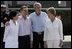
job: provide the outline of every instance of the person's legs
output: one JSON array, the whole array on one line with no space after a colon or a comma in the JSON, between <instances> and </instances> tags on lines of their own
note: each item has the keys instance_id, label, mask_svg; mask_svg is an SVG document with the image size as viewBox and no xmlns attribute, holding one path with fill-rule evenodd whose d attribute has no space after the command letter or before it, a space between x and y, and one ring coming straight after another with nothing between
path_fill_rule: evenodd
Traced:
<instances>
[{"instance_id":1,"label":"person's legs","mask_svg":"<svg viewBox=\"0 0 72 49\"><path fill-rule=\"evenodd\" d=\"M48 40L47 43L47 48L53 48L53 41L52 40Z\"/></svg>"},{"instance_id":2,"label":"person's legs","mask_svg":"<svg viewBox=\"0 0 72 49\"><path fill-rule=\"evenodd\" d=\"M60 41L60 40L54 40L53 43L54 48L61 48L59 47Z\"/></svg>"},{"instance_id":3,"label":"person's legs","mask_svg":"<svg viewBox=\"0 0 72 49\"><path fill-rule=\"evenodd\" d=\"M24 43L24 48L30 48L30 36L28 34L25 38Z\"/></svg>"},{"instance_id":4,"label":"person's legs","mask_svg":"<svg viewBox=\"0 0 72 49\"><path fill-rule=\"evenodd\" d=\"M39 48L39 35L35 32L33 32L33 48Z\"/></svg>"},{"instance_id":5,"label":"person's legs","mask_svg":"<svg viewBox=\"0 0 72 49\"><path fill-rule=\"evenodd\" d=\"M24 40L23 36L19 36L19 48L24 48Z\"/></svg>"},{"instance_id":6,"label":"person's legs","mask_svg":"<svg viewBox=\"0 0 72 49\"><path fill-rule=\"evenodd\" d=\"M1 30L1 48L5 48L5 42L3 42L4 32L4 27L2 27Z\"/></svg>"},{"instance_id":7,"label":"person's legs","mask_svg":"<svg viewBox=\"0 0 72 49\"><path fill-rule=\"evenodd\" d=\"M28 35L24 36L19 36L19 48L30 48L30 36Z\"/></svg>"},{"instance_id":8,"label":"person's legs","mask_svg":"<svg viewBox=\"0 0 72 49\"><path fill-rule=\"evenodd\" d=\"M42 32L41 36L40 34L39 40L41 48L44 48L44 40L43 42L44 33Z\"/></svg>"}]
</instances>

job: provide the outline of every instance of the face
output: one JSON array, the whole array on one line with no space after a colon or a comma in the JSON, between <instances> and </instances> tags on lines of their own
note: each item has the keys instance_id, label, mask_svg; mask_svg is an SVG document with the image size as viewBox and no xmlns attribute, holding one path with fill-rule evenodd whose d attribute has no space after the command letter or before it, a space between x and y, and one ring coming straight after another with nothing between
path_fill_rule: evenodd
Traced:
<instances>
[{"instance_id":1,"label":"face","mask_svg":"<svg viewBox=\"0 0 72 49\"><path fill-rule=\"evenodd\" d=\"M13 20L18 20L18 16L14 16L16 17L13 17Z\"/></svg>"},{"instance_id":2,"label":"face","mask_svg":"<svg viewBox=\"0 0 72 49\"><path fill-rule=\"evenodd\" d=\"M25 17L28 13L28 9L27 8L23 8L23 11L22 9L21 14Z\"/></svg>"},{"instance_id":3,"label":"face","mask_svg":"<svg viewBox=\"0 0 72 49\"><path fill-rule=\"evenodd\" d=\"M1 12L3 12L7 9L4 7L3 7L1 8Z\"/></svg>"},{"instance_id":4,"label":"face","mask_svg":"<svg viewBox=\"0 0 72 49\"><path fill-rule=\"evenodd\" d=\"M47 10L47 14L50 19L52 19L56 17L51 13L48 11Z\"/></svg>"},{"instance_id":5,"label":"face","mask_svg":"<svg viewBox=\"0 0 72 49\"><path fill-rule=\"evenodd\" d=\"M36 4L34 7L36 13L39 14L41 10L41 9L40 5Z\"/></svg>"}]
</instances>

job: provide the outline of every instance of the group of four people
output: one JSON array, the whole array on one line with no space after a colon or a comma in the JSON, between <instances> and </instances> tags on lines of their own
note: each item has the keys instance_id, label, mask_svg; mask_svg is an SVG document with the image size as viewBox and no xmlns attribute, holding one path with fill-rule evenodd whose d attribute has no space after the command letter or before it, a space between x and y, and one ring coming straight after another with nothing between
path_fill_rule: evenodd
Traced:
<instances>
[{"instance_id":1,"label":"group of four people","mask_svg":"<svg viewBox=\"0 0 72 49\"><path fill-rule=\"evenodd\" d=\"M62 46L63 38L63 31L62 24L61 20L55 17L56 16L56 12L54 8L55 7L51 7L47 9L47 15L45 12L41 11L41 9L42 5L39 3L34 3L34 6L35 12L34 12L29 15L28 14L28 7L26 6L22 6L20 10L20 16L17 16L17 12L15 11L11 11L9 15L11 19L10 20L8 23L8 26L6 22L5 31L3 42L4 40L5 43L5 48L29 48L31 47L36 48L40 48L38 47L45 48L43 47L48 48L60 48L61 44Z\"/></svg>"}]
</instances>

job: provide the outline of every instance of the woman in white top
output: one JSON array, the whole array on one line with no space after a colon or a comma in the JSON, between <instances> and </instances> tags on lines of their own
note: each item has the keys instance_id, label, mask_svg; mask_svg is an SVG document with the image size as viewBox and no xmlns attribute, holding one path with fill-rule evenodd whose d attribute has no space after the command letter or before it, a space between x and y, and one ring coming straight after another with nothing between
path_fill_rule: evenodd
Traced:
<instances>
[{"instance_id":1,"label":"woman in white top","mask_svg":"<svg viewBox=\"0 0 72 49\"><path fill-rule=\"evenodd\" d=\"M49 18L46 22L46 23L45 27L46 25L44 33L44 38L45 44L48 44L46 45L47 47L48 48L60 48L61 45L62 47L63 41L63 28L61 20L55 17L56 13L55 9L53 8L55 7L51 7L47 9L47 13L50 19Z\"/></svg>"},{"instance_id":2,"label":"woman in white top","mask_svg":"<svg viewBox=\"0 0 72 49\"><path fill-rule=\"evenodd\" d=\"M5 42L5 48L18 48L18 37L19 25L17 21L17 15L16 17L17 12L13 11L11 11L9 15L11 19L10 18L9 25L7 26L5 26L5 32L3 41Z\"/></svg>"}]
</instances>

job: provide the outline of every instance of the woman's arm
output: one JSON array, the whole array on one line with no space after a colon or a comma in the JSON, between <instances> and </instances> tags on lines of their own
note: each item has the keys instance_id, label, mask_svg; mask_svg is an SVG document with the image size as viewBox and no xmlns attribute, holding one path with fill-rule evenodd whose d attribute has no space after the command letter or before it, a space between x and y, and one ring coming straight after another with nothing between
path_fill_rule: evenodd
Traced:
<instances>
[{"instance_id":1,"label":"woman's arm","mask_svg":"<svg viewBox=\"0 0 72 49\"><path fill-rule=\"evenodd\" d=\"M3 41L4 43L6 39L8 35L8 34L10 31L10 24L9 26L5 26L5 29Z\"/></svg>"},{"instance_id":2,"label":"woman's arm","mask_svg":"<svg viewBox=\"0 0 72 49\"><path fill-rule=\"evenodd\" d=\"M63 40L63 28L62 21L59 21L59 31L60 39Z\"/></svg>"},{"instance_id":3,"label":"woman's arm","mask_svg":"<svg viewBox=\"0 0 72 49\"><path fill-rule=\"evenodd\" d=\"M60 42L59 46L62 47L63 45L63 28L62 21L60 21L59 24L59 32L60 38Z\"/></svg>"}]
</instances>

